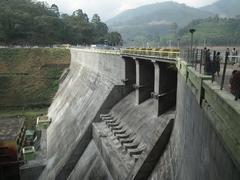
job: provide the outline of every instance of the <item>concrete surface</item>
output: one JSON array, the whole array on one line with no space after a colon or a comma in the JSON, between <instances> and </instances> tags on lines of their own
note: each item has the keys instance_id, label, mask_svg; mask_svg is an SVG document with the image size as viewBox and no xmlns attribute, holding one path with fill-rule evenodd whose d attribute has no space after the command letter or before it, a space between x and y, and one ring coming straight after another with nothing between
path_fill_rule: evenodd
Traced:
<instances>
[{"instance_id":1,"label":"concrete surface","mask_svg":"<svg viewBox=\"0 0 240 180\"><path fill-rule=\"evenodd\" d=\"M239 169L238 169L224 146L215 129L215 124L212 124L210 118L199 105L195 95L186 83L185 77L179 73L178 78L177 108L176 120L170 142L170 143L151 176L147 179L152 180L157 180L161 179L168 180L191 180L195 179L204 180L235 180L239 179L240 175Z\"/></svg>"},{"instance_id":2,"label":"concrete surface","mask_svg":"<svg viewBox=\"0 0 240 180\"><path fill-rule=\"evenodd\" d=\"M48 160L47 165L40 179L66 179L73 169L91 140L91 123L95 120L97 120L97 114L106 111L118 101L121 96L124 96L124 88L114 88L115 85L121 86L121 79L124 79L124 61L119 57L115 56L115 61L105 55L101 56L97 54L93 56L87 52L82 52L76 49L71 50L72 55L70 71L64 82L61 84L60 88L55 97L54 101L49 109L48 117L52 119L52 122L47 131L47 158Z\"/></svg>"},{"instance_id":3,"label":"concrete surface","mask_svg":"<svg viewBox=\"0 0 240 180\"><path fill-rule=\"evenodd\" d=\"M92 141L91 141L84 153L73 170L68 178L68 180L75 180L79 179L84 180L113 180L105 165L105 164L94 142Z\"/></svg>"},{"instance_id":4,"label":"concrete surface","mask_svg":"<svg viewBox=\"0 0 240 180\"><path fill-rule=\"evenodd\" d=\"M118 104L114 106L110 113L112 113L111 119L118 119L116 122L116 126L111 123L102 122L100 123L94 123L93 128L93 138L113 178L118 180L127 179L146 179L151 172L166 145L164 142L168 142L171 132L171 123L175 117L175 111L171 110L158 117L155 116L154 111L154 99L149 99L137 106L135 104L135 94L133 92L121 100ZM135 139L130 143L124 143L124 140L131 139L131 138ZM130 134L129 138L119 138L123 135Z\"/></svg>"},{"instance_id":5,"label":"concrete surface","mask_svg":"<svg viewBox=\"0 0 240 180\"><path fill-rule=\"evenodd\" d=\"M157 180L161 179L166 180L236 180L240 178L239 168L228 148L226 142L219 133L219 122L229 122L220 120L213 112L221 115L219 107L220 102L228 104L224 97L219 98L220 93L204 89L204 79L208 79L189 70L187 64L182 62L176 62L179 69L177 87L177 94L176 119L174 110L170 110L157 117L155 111L155 100L146 98L138 105L135 104L136 100L135 92L130 93L133 81L140 82L137 76L142 74L136 69L136 77L132 72L136 64L132 61L128 64L118 56L86 52L76 49L72 49L72 59L70 71L60 88L49 110L48 116L53 120L47 131L47 164L40 178L41 180L64 179L75 180L79 179L120 180L138 180L142 179ZM142 70L153 78L153 64L151 68L146 68ZM171 87L172 81L166 81L165 87ZM240 114L236 113L233 119L237 126L236 120ZM239 133L234 130L235 136L239 137ZM240 144L235 145L237 152ZM233 110L233 106L225 106ZM223 132L231 134L231 130ZM209 104L213 109L208 108ZM227 114L224 118L231 115ZM236 144L239 138L236 138Z\"/></svg>"}]
</instances>

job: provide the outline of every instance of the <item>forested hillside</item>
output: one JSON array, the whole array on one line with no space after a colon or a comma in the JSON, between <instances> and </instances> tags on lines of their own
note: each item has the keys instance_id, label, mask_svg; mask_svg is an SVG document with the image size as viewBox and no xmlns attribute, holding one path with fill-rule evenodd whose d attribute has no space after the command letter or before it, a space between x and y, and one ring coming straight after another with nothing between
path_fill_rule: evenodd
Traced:
<instances>
[{"instance_id":1,"label":"forested hillside","mask_svg":"<svg viewBox=\"0 0 240 180\"><path fill-rule=\"evenodd\" d=\"M119 44L121 41L121 35L118 33L109 33L107 25L101 21L100 17L96 13L90 20L87 14L80 9L73 12L72 15L64 14L60 14L59 11L58 6L54 4L50 6L43 2L39 2L30 0L0 0L0 44L5 45L15 44L20 45L48 45L61 43L80 44L105 43L104 41L108 40L109 44Z\"/></svg>"},{"instance_id":2,"label":"forested hillside","mask_svg":"<svg viewBox=\"0 0 240 180\"><path fill-rule=\"evenodd\" d=\"M121 33L125 42L129 45L134 46L162 46L177 45L177 39L181 38L181 43L189 43L190 34L188 32L190 28L196 28L197 32L194 37L195 37L197 41L207 41L213 45L221 45L226 44L239 45L239 41L240 37L239 30L240 0L218 0L210 5L199 8L193 8L186 5L169 1L169 2L158 3L146 5L125 11L106 22L111 29Z\"/></svg>"},{"instance_id":3,"label":"forested hillside","mask_svg":"<svg viewBox=\"0 0 240 180\"><path fill-rule=\"evenodd\" d=\"M192 28L196 29L196 31L194 35L195 43L196 44L202 44L204 40L209 45L239 45L240 43L240 18L220 18L217 16L214 17L205 19L201 19L192 21L189 25L179 31L179 35L182 39L182 43L189 43L190 34L188 29Z\"/></svg>"},{"instance_id":4,"label":"forested hillside","mask_svg":"<svg viewBox=\"0 0 240 180\"><path fill-rule=\"evenodd\" d=\"M238 0L218 0L218 1L210 5L202 7L201 9L207 11L211 12L215 14L217 14L222 17L234 17L238 15L240 15L240 1Z\"/></svg>"},{"instance_id":5,"label":"forested hillside","mask_svg":"<svg viewBox=\"0 0 240 180\"><path fill-rule=\"evenodd\" d=\"M206 18L214 14L212 14L203 10L198 9L187 6L185 4L181 4L173 2L164 2L162 3L158 3L146 5L135 9L131 9L126 11L107 21L108 26L113 30L121 33L125 42L133 42L133 44L140 44L148 42L163 42L165 37L170 35L171 36L175 35L178 29L182 28L192 21L192 20L202 18Z\"/></svg>"}]
</instances>

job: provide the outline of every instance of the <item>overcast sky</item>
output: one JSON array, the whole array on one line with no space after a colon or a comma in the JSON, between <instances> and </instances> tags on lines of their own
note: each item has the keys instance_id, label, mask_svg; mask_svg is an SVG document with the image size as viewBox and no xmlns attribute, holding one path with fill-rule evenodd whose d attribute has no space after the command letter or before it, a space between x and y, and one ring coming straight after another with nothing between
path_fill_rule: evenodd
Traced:
<instances>
[{"instance_id":1,"label":"overcast sky","mask_svg":"<svg viewBox=\"0 0 240 180\"><path fill-rule=\"evenodd\" d=\"M170 1L168 0L39 0L41 1L45 1L50 5L54 3L59 6L60 12L65 13L72 14L73 11L78 9L82 9L91 18L94 13L95 13L99 14L103 21L105 21L125 10L134 8L138 7L142 5L154 3L159 2ZM184 3L190 6L196 7L200 7L214 2L218 0L172 0L180 3Z\"/></svg>"}]
</instances>

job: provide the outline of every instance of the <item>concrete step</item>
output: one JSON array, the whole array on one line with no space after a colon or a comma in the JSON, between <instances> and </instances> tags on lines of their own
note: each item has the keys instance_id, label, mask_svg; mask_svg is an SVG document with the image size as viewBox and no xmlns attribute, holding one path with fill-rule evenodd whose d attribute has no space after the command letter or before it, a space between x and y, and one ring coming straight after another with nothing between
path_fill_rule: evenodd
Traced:
<instances>
[{"instance_id":1,"label":"concrete step","mask_svg":"<svg viewBox=\"0 0 240 180\"><path fill-rule=\"evenodd\" d=\"M100 114L100 118L107 117L111 117L112 115L111 111L110 113L106 114Z\"/></svg>"},{"instance_id":2,"label":"concrete step","mask_svg":"<svg viewBox=\"0 0 240 180\"><path fill-rule=\"evenodd\" d=\"M128 151L130 149L136 149L139 145L140 143L136 141L129 143L124 143L123 145L126 151Z\"/></svg>"},{"instance_id":3,"label":"concrete step","mask_svg":"<svg viewBox=\"0 0 240 180\"><path fill-rule=\"evenodd\" d=\"M107 120L111 120L115 118L112 116L108 116L110 117L104 117L100 118L104 121Z\"/></svg>"},{"instance_id":4,"label":"concrete step","mask_svg":"<svg viewBox=\"0 0 240 180\"><path fill-rule=\"evenodd\" d=\"M120 134L125 134L127 130L127 128L123 128L125 129L118 130L114 130L112 131L114 134L116 136Z\"/></svg>"},{"instance_id":5,"label":"concrete step","mask_svg":"<svg viewBox=\"0 0 240 180\"><path fill-rule=\"evenodd\" d=\"M120 122L118 121L111 123L106 123L109 128L111 127L115 127L120 125Z\"/></svg>"},{"instance_id":6,"label":"concrete step","mask_svg":"<svg viewBox=\"0 0 240 180\"><path fill-rule=\"evenodd\" d=\"M112 118L114 119L101 119L106 123L113 123L119 120L116 118Z\"/></svg>"},{"instance_id":7,"label":"concrete step","mask_svg":"<svg viewBox=\"0 0 240 180\"><path fill-rule=\"evenodd\" d=\"M145 147L143 144L141 144L135 149L128 149L128 152L130 156L137 155L139 155L144 151Z\"/></svg>"},{"instance_id":8,"label":"concrete step","mask_svg":"<svg viewBox=\"0 0 240 180\"><path fill-rule=\"evenodd\" d=\"M124 143L131 143L136 139L136 135L132 136L130 136L126 138L119 139L119 140L123 146Z\"/></svg>"},{"instance_id":9,"label":"concrete step","mask_svg":"<svg viewBox=\"0 0 240 180\"><path fill-rule=\"evenodd\" d=\"M120 123L118 126L110 127L111 131L115 131L124 129L125 128L126 130L126 127L125 127Z\"/></svg>"},{"instance_id":10,"label":"concrete step","mask_svg":"<svg viewBox=\"0 0 240 180\"><path fill-rule=\"evenodd\" d=\"M119 140L123 139L127 139L128 138L132 135L132 131L130 131L129 129L123 134L116 134L116 135Z\"/></svg>"}]
</instances>

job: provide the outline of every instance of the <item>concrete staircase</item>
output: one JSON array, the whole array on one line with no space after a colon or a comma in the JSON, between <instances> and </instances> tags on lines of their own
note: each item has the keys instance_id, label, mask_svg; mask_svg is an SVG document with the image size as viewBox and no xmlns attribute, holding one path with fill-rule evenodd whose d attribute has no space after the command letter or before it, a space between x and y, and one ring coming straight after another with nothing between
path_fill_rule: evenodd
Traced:
<instances>
[{"instance_id":1,"label":"concrete staircase","mask_svg":"<svg viewBox=\"0 0 240 180\"><path fill-rule=\"evenodd\" d=\"M119 148L127 152L128 155L133 158L135 162L141 157L141 155L145 149L146 147L137 137L135 133L124 123L119 120L113 113L108 113L110 114L101 114L100 117L105 124L106 124L106 128L108 128L110 133L110 138L116 145L116 143L121 145L120 146Z\"/></svg>"}]
</instances>

